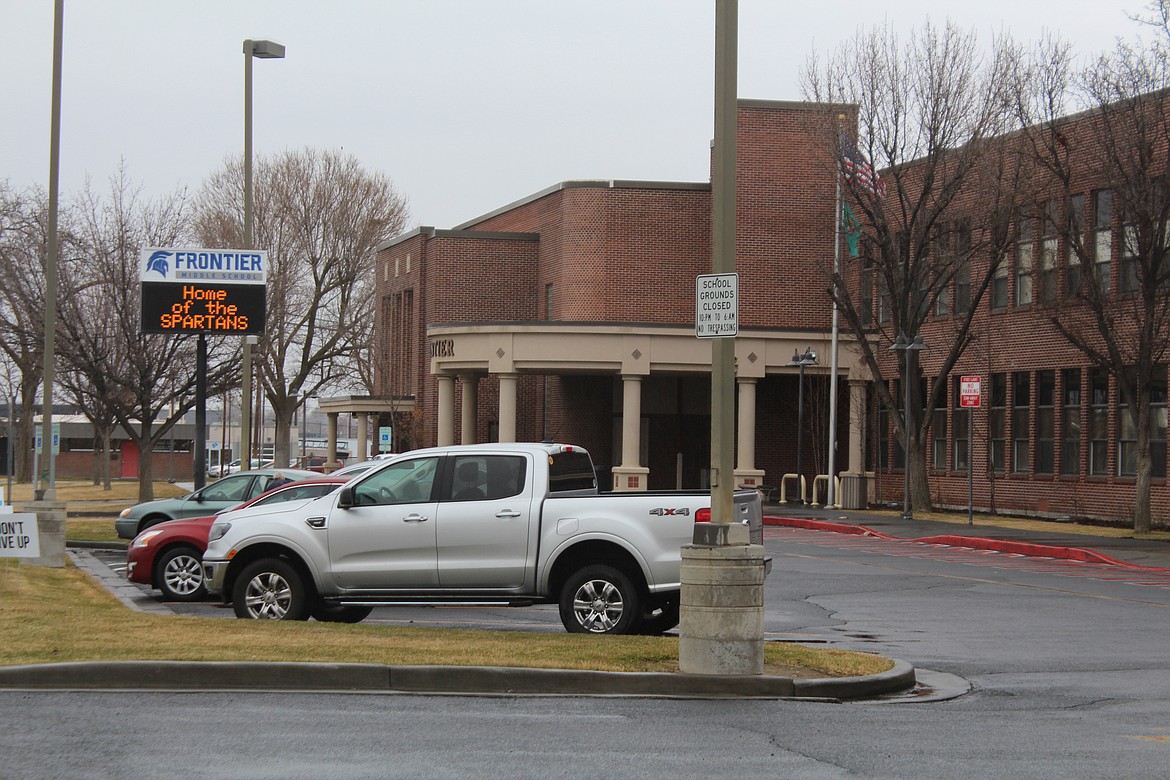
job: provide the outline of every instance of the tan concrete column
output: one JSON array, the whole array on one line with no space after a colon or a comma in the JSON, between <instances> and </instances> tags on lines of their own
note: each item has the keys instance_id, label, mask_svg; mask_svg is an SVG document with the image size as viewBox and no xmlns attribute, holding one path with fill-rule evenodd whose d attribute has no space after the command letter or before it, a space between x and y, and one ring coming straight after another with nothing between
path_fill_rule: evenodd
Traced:
<instances>
[{"instance_id":1,"label":"tan concrete column","mask_svg":"<svg viewBox=\"0 0 1170 780\"><path fill-rule=\"evenodd\" d=\"M518 378L516 374L499 374L499 439L501 443L516 442L517 416L517 382Z\"/></svg>"},{"instance_id":2,"label":"tan concrete column","mask_svg":"<svg viewBox=\"0 0 1170 780\"><path fill-rule=\"evenodd\" d=\"M867 390L868 382L859 380L849 380L850 398L849 408L850 412L849 443L849 472L856 473L864 473L864 434L866 425L867 397Z\"/></svg>"},{"instance_id":3,"label":"tan concrete column","mask_svg":"<svg viewBox=\"0 0 1170 780\"><path fill-rule=\"evenodd\" d=\"M358 417L357 446L358 451L357 456L357 462L363 462L369 460L368 429L368 419L369 415L366 413L360 413Z\"/></svg>"},{"instance_id":4,"label":"tan concrete column","mask_svg":"<svg viewBox=\"0 0 1170 780\"><path fill-rule=\"evenodd\" d=\"M334 412L327 412L327 450L326 457L327 461L323 470L326 474L335 468L337 461L337 441L338 413Z\"/></svg>"},{"instance_id":5,"label":"tan concrete column","mask_svg":"<svg viewBox=\"0 0 1170 780\"><path fill-rule=\"evenodd\" d=\"M755 468L756 398L757 378L746 377L737 379L738 399L738 434L737 463L734 473L736 488L758 488L763 484L764 472Z\"/></svg>"},{"instance_id":6,"label":"tan concrete column","mask_svg":"<svg viewBox=\"0 0 1170 780\"><path fill-rule=\"evenodd\" d=\"M461 422L461 444L472 444L476 443L478 400L478 379L476 374L460 374L460 380L462 387Z\"/></svg>"},{"instance_id":7,"label":"tan concrete column","mask_svg":"<svg viewBox=\"0 0 1170 780\"><path fill-rule=\"evenodd\" d=\"M455 444L454 435L454 376L438 374L436 377L438 393L437 426L437 446L449 446Z\"/></svg>"},{"instance_id":8,"label":"tan concrete column","mask_svg":"<svg viewBox=\"0 0 1170 780\"><path fill-rule=\"evenodd\" d=\"M614 481L613 490L618 491L646 491L649 469L640 465L641 395L642 376L638 375L623 375L622 439L621 454L621 464L612 469Z\"/></svg>"}]
</instances>

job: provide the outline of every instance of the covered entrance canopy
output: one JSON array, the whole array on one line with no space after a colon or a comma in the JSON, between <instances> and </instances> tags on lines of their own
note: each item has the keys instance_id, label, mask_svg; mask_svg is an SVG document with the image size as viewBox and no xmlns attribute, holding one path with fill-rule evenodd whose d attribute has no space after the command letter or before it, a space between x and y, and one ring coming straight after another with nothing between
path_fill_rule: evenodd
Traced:
<instances>
[{"instance_id":1,"label":"covered entrance canopy","mask_svg":"<svg viewBox=\"0 0 1170 780\"><path fill-rule=\"evenodd\" d=\"M459 443L474 443L477 429L478 379L492 375L499 382L498 440L516 441L517 381L521 375L601 375L621 378L620 464L613 468L615 490L644 490L649 469L640 462L643 380L656 375L709 376L711 368L711 344L696 338L693 328L650 325L541 322L537 323L466 323L429 326L427 332L430 350L430 369L437 382L437 443L441 446L456 443L455 380L463 384ZM820 365L806 370L828 376L830 334L810 331L743 329L735 341L739 433L734 481L741 486L760 486L764 472L756 468L756 386L765 377L798 374L792 356L810 347L823 355ZM868 373L854 344L842 339L839 360L839 377L849 380L851 392L849 431L849 464L863 464L864 396Z\"/></svg>"},{"instance_id":2,"label":"covered entrance canopy","mask_svg":"<svg viewBox=\"0 0 1170 780\"><path fill-rule=\"evenodd\" d=\"M321 397L318 404L319 410L327 414L327 461L331 464L337 463L337 431L338 415L344 413L356 416L360 420L357 433L358 441L355 455L358 462L369 459L368 424L371 415L376 418L381 415L414 411L416 399L412 396L348 396Z\"/></svg>"}]
</instances>

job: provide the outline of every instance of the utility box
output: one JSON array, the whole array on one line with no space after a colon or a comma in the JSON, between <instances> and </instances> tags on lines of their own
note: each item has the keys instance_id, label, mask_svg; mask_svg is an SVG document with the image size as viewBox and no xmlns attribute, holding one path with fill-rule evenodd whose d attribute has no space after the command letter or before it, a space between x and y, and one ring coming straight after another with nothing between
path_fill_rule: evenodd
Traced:
<instances>
[{"instance_id":1,"label":"utility box","mask_svg":"<svg viewBox=\"0 0 1170 780\"><path fill-rule=\"evenodd\" d=\"M860 473L845 473L840 476L840 497L838 503L840 509L854 510L865 509L867 505L867 487L865 474Z\"/></svg>"}]
</instances>

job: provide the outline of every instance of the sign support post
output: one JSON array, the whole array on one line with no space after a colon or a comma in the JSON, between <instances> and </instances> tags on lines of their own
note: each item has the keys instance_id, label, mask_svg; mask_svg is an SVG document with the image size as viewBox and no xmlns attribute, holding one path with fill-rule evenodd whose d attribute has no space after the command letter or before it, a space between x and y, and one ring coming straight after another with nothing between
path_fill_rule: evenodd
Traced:
<instances>
[{"instance_id":1,"label":"sign support post","mask_svg":"<svg viewBox=\"0 0 1170 780\"><path fill-rule=\"evenodd\" d=\"M968 412L968 460L967 464L968 478L968 525L973 525L973 450L974 434L973 415L974 409L981 408L982 386L982 376L961 376L959 392L961 408L966 408Z\"/></svg>"}]
</instances>

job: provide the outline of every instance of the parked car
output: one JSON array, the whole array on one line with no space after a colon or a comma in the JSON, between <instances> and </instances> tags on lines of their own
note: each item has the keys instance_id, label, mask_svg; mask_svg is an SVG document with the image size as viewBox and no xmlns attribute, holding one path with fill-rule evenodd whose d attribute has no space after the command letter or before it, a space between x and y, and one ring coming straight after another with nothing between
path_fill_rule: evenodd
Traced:
<instances>
[{"instance_id":1,"label":"parked car","mask_svg":"<svg viewBox=\"0 0 1170 780\"><path fill-rule=\"evenodd\" d=\"M293 469L263 468L229 475L207 485L202 489L179 498L162 499L143 503L123 510L114 524L119 538L132 539L149 527L165 521L187 517L196 517L209 515L255 497L269 489L277 474L282 473L286 479L298 480L320 476L312 472Z\"/></svg>"},{"instance_id":2,"label":"parked car","mask_svg":"<svg viewBox=\"0 0 1170 780\"><path fill-rule=\"evenodd\" d=\"M235 459L225 466L219 476L225 476L237 473L241 471L241 459ZM264 468L271 468L275 466L274 460L252 459L250 468L254 470Z\"/></svg>"},{"instance_id":3,"label":"parked car","mask_svg":"<svg viewBox=\"0 0 1170 780\"><path fill-rule=\"evenodd\" d=\"M201 559L208 542L208 532L217 515L169 520L151 527L136 536L128 549L126 575L129 581L149 585L162 591L164 598L173 601L196 601L206 596ZM351 478L329 476L303 480L278 486L252 499L229 508L260 507L316 498L331 492Z\"/></svg>"},{"instance_id":4,"label":"parked car","mask_svg":"<svg viewBox=\"0 0 1170 780\"><path fill-rule=\"evenodd\" d=\"M693 540L695 523L710 519L710 491L656 491L599 494L590 455L579 447L561 444L496 443L419 449L379 463L329 496L276 513L243 509L218 515L209 532L204 562L207 589L233 604L237 617L286 620L321 619L360 621L378 604L427 603L557 604L565 630L576 633L660 634L679 624L681 592L681 548ZM753 489L734 492L733 513L753 543L763 544L761 495Z\"/></svg>"}]
</instances>

